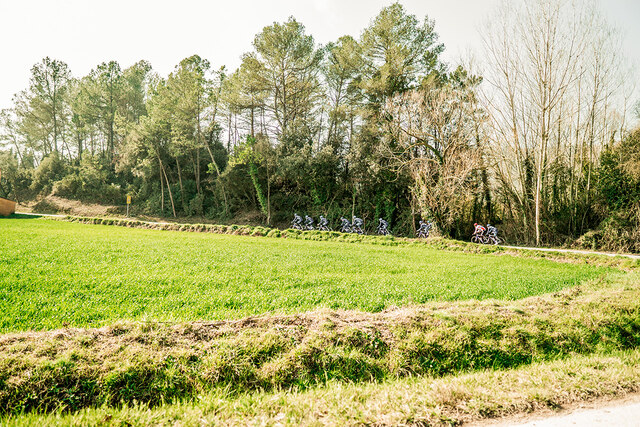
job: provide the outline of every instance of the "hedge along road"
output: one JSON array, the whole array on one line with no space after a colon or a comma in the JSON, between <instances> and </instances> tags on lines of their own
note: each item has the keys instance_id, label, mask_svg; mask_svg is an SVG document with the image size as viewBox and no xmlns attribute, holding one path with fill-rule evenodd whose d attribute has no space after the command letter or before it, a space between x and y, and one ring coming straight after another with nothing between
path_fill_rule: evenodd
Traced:
<instances>
[{"instance_id":1,"label":"hedge along road","mask_svg":"<svg viewBox=\"0 0 640 427\"><path fill-rule=\"evenodd\" d=\"M402 245L396 246L345 244L339 242L260 238L202 233L182 233L74 223L22 217L0 221L0 332L34 329L49 329L64 326L101 326L122 319L147 319L173 321L238 318L265 313L294 313L323 307L377 312L391 306L418 304L434 300L487 299L518 299L531 295L552 292L609 274L613 269L590 265L562 263L541 259L443 251L420 245Z\"/></svg>"},{"instance_id":2,"label":"hedge along road","mask_svg":"<svg viewBox=\"0 0 640 427\"><path fill-rule=\"evenodd\" d=\"M505 245L499 245L504 248L526 250L537 251L552 252L569 253L587 255L596 255L614 257L625 257L631 259L640 259L640 254L613 253L609 252L591 251L585 250L554 248L532 247ZM17 212L16 214L38 217L39 216L65 218L70 215L45 214ZM169 222L140 221L149 224L155 224L159 225L168 224L172 224Z\"/></svg>"}]
</instances>

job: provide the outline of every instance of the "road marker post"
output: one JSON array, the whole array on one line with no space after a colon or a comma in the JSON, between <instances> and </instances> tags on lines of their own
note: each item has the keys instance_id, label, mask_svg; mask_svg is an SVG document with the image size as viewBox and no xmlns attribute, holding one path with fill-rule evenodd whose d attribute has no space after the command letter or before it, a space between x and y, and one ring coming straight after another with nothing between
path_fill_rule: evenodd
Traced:
<instances>
[{"instance_id":1,"label":"road marker post","mask_svg":"<svg viewBox=\"0 0 640 427\"><path fill-rule=\"evenodd\" d=\"M129 195L127 195L127 211L126 216L129 217L129 207L131 203L131 196Z\"/></svg>"}]
</instances>

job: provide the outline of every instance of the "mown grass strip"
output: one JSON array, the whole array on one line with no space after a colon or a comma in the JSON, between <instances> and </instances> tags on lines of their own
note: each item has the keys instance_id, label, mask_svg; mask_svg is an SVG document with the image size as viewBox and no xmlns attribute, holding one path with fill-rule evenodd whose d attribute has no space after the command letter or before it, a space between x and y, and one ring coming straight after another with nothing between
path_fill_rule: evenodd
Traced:
<instances>
[{"instance_id":1,"label":"mown grass strip","mask_svg":"<svg viewBox=\"0 0 640 427\"><path fill-rule=\"evenodd\" d=\"M124 323L98 330L60 330L51 332L8 334L0 337L0 411L5 414L28 412L75 411L85 407L110 406L140 402L153 406L199 395L220 387L239 393L261 390L306 389L333 381L352 383L375 382L418 376L438 377L488 369L499 370L576 355L637 349L640 345L640 282L637 274L631 274L611 283L597 283L548 295L511 302L488 301L482 302L434 303L418 307L397 309L377 314L326 310L293 316L250 318L235 322L193 323L182 324Z\"/></svg>"},{"instance_id":2,"label":"mown grass strip","mask_svg":"<svg viewBox=\"0 0 640 427\"><path fill-rule=\"evenodd\" d=\"M72 413L61 411L50 414L30 413L0 417L4 426L30 426L143 425L276 425L295 426L318 425L338 426L361 425L459 425L468 422L532 412L541 409L557 409L567 405L602 397L611 398L640 390L640 349L603 355L577 356L550 362L537 363L511 370L478 372L471 374L438 378L415 378L387 381L382 383L348 384L332 381L324 387L305 390L287 390L271 392L231 393L225 388L217 388L193 398L151 406L145 403L126 404L118 408L106 407L88 408Z\"/></svg>"}]
</instances>

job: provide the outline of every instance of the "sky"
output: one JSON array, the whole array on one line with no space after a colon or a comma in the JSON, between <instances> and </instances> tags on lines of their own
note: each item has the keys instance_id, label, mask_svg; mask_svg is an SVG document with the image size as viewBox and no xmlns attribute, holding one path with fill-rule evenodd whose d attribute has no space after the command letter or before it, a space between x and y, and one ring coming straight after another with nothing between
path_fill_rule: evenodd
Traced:
<instances>
[{"instance_id":1,"label":"sky","mask_svg":"<svg viewBox=\"0 0 640 427\"><path fill-rule=\"evenodd\" d=\"M250 51L253 38L264 27L293 15L319 43L324 44L347 34L357 37L383 7L392 4L390 0L110 0L0 0L0 108L10 107L13 94L27 87L31 67L46 56L66 62L75 77L86 75L101 62L117 60L123 69L142 59L149 60L155 71L166 77L181 59L196 54L208 59L215 68L225 65L230 71L238 67L242 53ZM444 59L452 65L472 55L481 55L478 31L494 9L500 4L500 0L400 0L408 12L422 18L426 16L436 21L435 28L446 48ZM627 57L640 66L640 0L597 0L603 12L625 35L624 49Z\"/></svg>"}]
</instances>

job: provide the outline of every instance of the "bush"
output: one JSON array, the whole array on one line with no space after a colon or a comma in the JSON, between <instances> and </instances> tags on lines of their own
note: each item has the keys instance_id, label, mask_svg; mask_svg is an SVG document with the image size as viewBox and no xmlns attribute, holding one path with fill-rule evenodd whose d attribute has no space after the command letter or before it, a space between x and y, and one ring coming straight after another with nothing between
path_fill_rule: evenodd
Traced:
<instances>
[{"instance_id":1,"label":"bush","mask_svg":"<svg viewBox=\"0 0 640 427\"><path fill-rule=\"evenodd\" d=\"M31 185L31 189L36 192L42 194L47 194L51 192L54 183L62 179L68 174L68 169L64 161L58 156L60 155L54 153L43 159L39 166L35 170L33 176L33 180Z\"/></svg>"},{"instance_id":2,"label":"bush","mask_svg":"<svg viewBox=\"0 0 640 427\"><path fill-rule=\"evenodd\" d=\"M18 159L10 152L0 152L0 170L2 170L2 175L0 178L0 197L6 198L19 201L31 198L34 192L30 189L32 182L33 169L22 166L18 163Z\"/></svg>"},{"instance_id":3,"label":"bush","mask_svg":"<svg viewBox=\"0 0 640 427\"><path fill-rule=\"evenodd\" d=\"M186 211L187 215L192 216L202 216L204 213L203 205L204 201L204 194L196 194L190 201Z\"/></svg>"},{"instance_id":4,"label":"bush","mask_svg":"<svg viewBox=\"0 0 640 427\"><path fill-rule=\"evenodd\" d=\"M575 242L574 246L581 248L592 250L620 251L627 252L640 252L640 202L629 209L612 214L602 222L597 230L592 230L586 233Z\"/></svg>"},{"instance_id":5,"label":"bush","mask_svg":"<svg viewBox=\"0 0 640 427\"><path fill-rule=\"evenodd\" d=\"M83 182L79 175L75 174L71 174L66 176L59 181L55 182L52 187L52 194L58 196L71 198L80 196L82 192Z\"/></svg>"}]
</instances>

